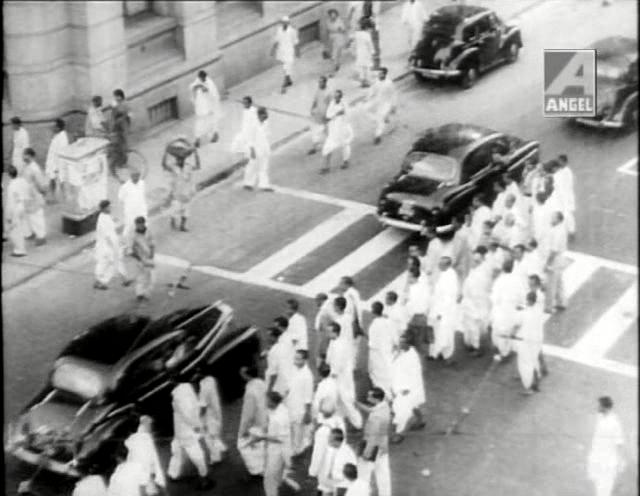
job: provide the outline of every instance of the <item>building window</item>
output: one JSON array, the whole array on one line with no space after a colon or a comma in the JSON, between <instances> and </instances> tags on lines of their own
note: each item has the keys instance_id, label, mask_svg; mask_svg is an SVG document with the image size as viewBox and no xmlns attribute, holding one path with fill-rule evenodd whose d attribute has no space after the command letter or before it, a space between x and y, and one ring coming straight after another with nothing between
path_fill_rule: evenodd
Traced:
<instances>
[{"instance_id":1,"label":"building window","mask_svg":"<svg viewBox=\"0 0 640 496\"><path fill-rule=\"evenodd\" d=\"M300 28L298 32L299 40L299 45L301 46L306 44L320 39L320 24L318 20Z\"/></svg>"},{"instance_id":2,"label":"building window","mask_svg":"<svg viewBox=\"0 0 640 496\"><path fill-rule=\"evenodd\" d=\"M164 122L170 121L178 118L178 108L177 97L173 97L162 101L148 108L148 113L149 123L151 127L155 126Z\"/></svg>"},{"instance_id":3,"label":"building window","mask_svg":"<svg viewBox=\"0 0 640 496\"><path fill-rule=\"evenodd\" d=\"M152 4L151 0L123 0L123 11L125 17L132 17L147 13L152 13Z\"/></svg>"}]
</instances>

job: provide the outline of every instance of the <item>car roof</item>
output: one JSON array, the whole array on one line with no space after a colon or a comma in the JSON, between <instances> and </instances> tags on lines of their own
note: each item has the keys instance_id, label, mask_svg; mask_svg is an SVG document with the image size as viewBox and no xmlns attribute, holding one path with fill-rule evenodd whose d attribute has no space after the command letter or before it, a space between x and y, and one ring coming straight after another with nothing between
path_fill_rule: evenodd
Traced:
<instances>
[{"instance_id":1,"label":"car roof","mask_svg":"<svg viewBox=\"0 0 640 496\"><path fill-rule=\"evenodd\" d=\"M628 37L620 36L612 36L598 40L588 47L597 51L597 59L602 60L624 56L637 55L638 47L637 40Z\"/></svg>"},{"instance_id":2,"label":"car roof","mask_svg":"<svg viewBox=\"0 0 640 496\"><path fill-rule=\"evenodd\" d=\"M458 24L470 18L489 11L487 7L468 5L448 5L440 8L433 12L430 19L436 20L441 23L454 24Z\"/></svg>"},{"instance_id":3,"label":"car roof","mask_svg":"<svg viewBox=\"0 0 640 496\"><path fill-rule=\"evenodd\" d=\"M454 123L450 123L442 126L427 129L414 144L411 151L419 151L452 156L459 159L464 155L464 151L474 143L497 133L496 131L480 126L472 124Z\"/></svg>"}]
</instances>

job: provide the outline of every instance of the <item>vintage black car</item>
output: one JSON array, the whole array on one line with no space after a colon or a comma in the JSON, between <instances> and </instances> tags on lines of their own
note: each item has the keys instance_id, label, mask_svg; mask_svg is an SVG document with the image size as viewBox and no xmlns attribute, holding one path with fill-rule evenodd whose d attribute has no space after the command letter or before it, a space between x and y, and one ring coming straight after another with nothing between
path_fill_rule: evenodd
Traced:
<instances>
[{"instance_id":1,"label":"vintage black car","mask_svg":"<svg viewBox=\"0 0 640 496\"><path fill-rule=\"evenodd\" d=\"M217 302L207 307L178 310L155 320L142 316L123 315L106 320L78 336L64 349L55 363L46 387L25 408L17 420L10 425L7 432L5 450L19 459L51 471L73 477L79 477L93 465L108 471L114 468L116 448L137 428L137 417L143 413L156 417L163 414L171 419L170 394L174 380L191 380L199 368L217 377L223 399L230 399L242 392L242 381L238 372L241 366L256 363L261 348L256 327L236 328L232 321L232 309L223 302Z\"/></svg>"},{"instance_id":2,"label":"vintage black car","mask_svg":"<svg viewBox=\"0 0 640 496\"><path fill-rule=\"evenodd\" d=\"M494 12L484 7L465 5L452 5L438 8L425 23L421 40L416 45L409 58L410 67L418 80L433 79L458 79L464 88L471 88L480 74L504 62L511 63L517 60L522 43L519 27L503 23Z\"/></svg>"},{"instance_id":3,"label":"vintage black car","mask_svg":"<svg viewBox=\"0 0 640 496\"><path fill-rule=\"evenodd\" d=\"M637 128L638 118L638 58L637 41L633 39L619 36L615 36L600 40L589 47L596 50L597 75L596 84L597 99L596 108L596 116L592 118L584 117L574 119L579 124L597 128L632 129Z\"/></svg>"},{"instance_id":4,"label":"vintage black car","mask_svg":"<svg viewBox=\"0 0 640 496\"><path fill-rule=\"evenodd\" d=\"M493 182L505 173L512 173L519 179L527 159L538 159L539 143L535 141L526 141L517 137L470 124L453 123L429 129L414 143L405 157L400 171L382 191L378 203L378 216L382 224L419 232L427 225L442 227L448 226L454 216L467 210L475 193L483 193L488 201L494 197Z\"/></svg>"}]
</instances>

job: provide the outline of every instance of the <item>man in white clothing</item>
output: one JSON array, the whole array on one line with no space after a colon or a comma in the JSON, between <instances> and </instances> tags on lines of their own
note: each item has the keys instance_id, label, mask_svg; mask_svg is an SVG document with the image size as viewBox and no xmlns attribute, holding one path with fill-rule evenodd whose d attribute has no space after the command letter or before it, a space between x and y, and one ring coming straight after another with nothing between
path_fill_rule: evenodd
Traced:
<instances>
[{"instance_id":1,"label":"man in white clothing","mask_svg":"<svg viewBox=\"0 0 640 496\"><path fill-rule=\"evenodd\" d=\"M27 219L27 226L35 240L36 246L40 246L46 243L46 227L44 211L45 200L44 197L47 191L46 178L40 166L35 160L36 154L32 148L26 148L24 152L24 167L23 176L31 186L30 193L30 199L25 205L25 211Z\"/></svg>"},{"instance_id":2,"label":"man in white clothing","mask_svg":"<svg viewBox=\"0 0 640 496\"><path fill-rule=\"evenodd\" d=\"M370 88L366 106L367 110L372 116L376 124L375 133L374 144L380 144L382 135L389 120L390 115L395 112L397 96L396 88L392 80L387 77L389 70L385 67L381 67L378 72L378 79Z\"/></svg>"},{"instance_id":3,"label":"man in white clothing","mask_svg":"<svg viewBox=\"0 0 640 496\"><path fill-rule=\"evenodd\" d=\"M102 200L99 205L100 213L98 216L96 227L96 245L95 249L96 265L94 273L96 279L94 285L94 289L106 290L116 271L121 275L125 286L131 284L131 280L127 276L121 251L120 241L116 229L115 224L111 216L111 204L109 200Z\"/></svg>"},{"instance_id":4,"label":"man in white clothing","mask_svg":"<svg viewBox=\"0 0 640 496\"><path fill-rule=\"evenodd\" d=\"M517 366L520 378L524 388L523 394L530 395L535 391L539 391L538 385L541 377L541 366L539 358L541 354L544 337L544 322L542 309L537 303L537 296L535 292L528 292L526 298L526 306L520 313L518 327L515 337L516 338Z\"/></svg>"},{"instance_id":5,"label":"man in white clothing","mask_svg":"<svg viewBox=\"0 0 640 496\"><path fill-rule=\"evenodd\" d=\"M69 140L68 135L65 129L67 124L61 119L56 119L53 128L53 136L49 147L45 164L45 172L50 182L50 189L53 200L56 198L56 191L58 187L64 200L66 197L66 184L68 180L68 174L66 161L60 157L65 151L69 145Z\"/></svg>"},{"instance_id":6,"label":"man in white clothing","mask_svg":"<svg viewBox=\"0 0 640 496\"><path fill-rule=\"evenodd\" d=\"M75 484L73 492L71 496L107 496L107 488L104 477L99 474L97 465L89 468L88 474L82 478Z\"/></svg>"},{"instance_id":7,"label":"man in white clothing","mask_svg":"<svg viewBox=\"0 0 640 496\"><path fill-rule=\"evenodd\" d=\"M322 363L318 368L318 374L320 378L313 396L312 407L312 414L314 419L317 423L321 422L324 416L321 410L323 407L332 411L336 410L338 403L338 387L336 378L331 375L331 367L326 363Z\"/></svg>"},{"instance_id":8,"label":"man in white clothing","mask_svg":"<svg viewBox=\"0 0 640 496\"><path fill-rule=\"evenodd\" d=\"M259 124L256 107L253 104L252 96L244 96L242 99L243 111L242 116L241 127L239 131L235 136L231 144L231 149L232 153L241 154L246 162L250 159L250 144L255 132L255 127Z\"/></svg>"},{"instance_id":9,"label":"man in white clothing","mask_svg":"<svg viewBox=\"0 0 640 496\"><path fill-rule=\"evenodd\" d=\"M279 393L283 396L287 393L289 386L288 384L289 374L293 365L293 358L291 342L287 342L287 338L282 329L276 326L269 329L269 336L272 344L267 353L267 367L265 373L268 391L275 391Z\"/></svg>"},{"instance_id":10,"label":"man in white clothing","mask_svg":"<svg viewBox=\"0 0 640 496\"><path fill-rule=\"evenodd\" d=\"M476 194L472 200L472 208L473 208L471 220L471 238L469 242L472 249L476 248L483 234L485 222L490 221L492 218L491 210L485 203L484 196L480 194Z\"/></svg>"},{"instance_id":11,"label":"man in white clothing","mask_svg":"<svg viewBox=\"0 0 640 496\"><path fill-rule=\"evenodd\" d=\"M407 314L406 307L398 301L398 294L394 291L388 291L385 296L384 313L383 313L394 327L396 333L394 339L395 343L398 343L399 337L407 331L410 318ZM426 319L426 313L424 318Z\"/></svg>"},{"instance_id":12,"label":"man in white clothing","mask_svg":"<svg viewBox=\"0 0 640 496\"><path fill-rule=\"evenodd\" d=\"M124 444L128 451L127 461L139 464L143 469L146 482L144 486L147 495L159 494L160 490L166 492L166 477L159 458L158 451L152 433L153 422L150 416L142 415L140 419L138 430L126 439Z\"/></svg>"},{"instance_id":13,"label":"man in white clothing","mask_svg":"<svg viewBox=\"0 0 640 496\"><path fill-rule=\"evenodd\" d=\"M241 368L240 375L246 382L239 425L237 447L240 454L250 475L259 476L263 474L264 470L265 443L252 443L252 436L261 435L267 428L267 389L265 381L260 376L256 366Z\"/></svg>"},{"instance_id":14,"label":"man in white clothing","mask_svg":"<svg viewBox=\"0 0 640 496\"><path fill-rule=\"evenodd\" d=\"M253 132L248 141L249 149L249 161L245 167L244 180L244 188L248 190L252 190L256 187L263 191L273 191L269 178L269 164L271 153L270 137L268 119L268 113L265 107L260 107L257 111L258 123L252 128Z\"/></svg>"},{"instance_id":15,"label":"man in white clothing","mask_svg":"<svg viewBox=\"0 0 640 496\"><path fill-rule=\"evenodd\" d=\"M357 459L353 449L346 443L344 431L338 428L331 430L328 447L325 451L318 475L318 492L325 496L338 495L345 491L348 484L344 476L343 469L346 464L357 464Z\"/></svg>"},{"instance_id":16,"label":"man in white clothing","mask_svg":"<svg viewBox=\"0 0 640 496\"><path fill-rule=\"evenodd\" d=\"M85 122L85 137L90 137L107 138L108 128L107 120L104 113L103 106L103 100L101 96L97 95L92 97L91 105L89 107L87 111L87 116Z\"/></svg>"},{"instance_id":17,"label":"man in white clothing","mask_svg":"<svg viewBox=\"0 0 640 496\"><path fill-rule=\"evenodd\" d=\"M140 171L136 170L132 170L130 174L130 178L121 186L118 192L118 199L122 206L124 227L123 236L126 246L130 243L135 227L135 219L138 217L144 217L146 221L148 215L148 211L145 182L141 177Z\"/></svg>"},{"instance_id":18,"label":"man in white clothing","mask_svg":"<svg viewBox=\"0 0 640 496\"><path fill-rule=\"evenodd\" d=\"M428 243L425 255L421 261L423 267L423 271L427 274L430 287L433 288L439 276L439 266L441 257L447 248L451 247L451 241L443 239L443 237L438 235L438 229L434 226L428 226L425 230L425 235L428 239Z\"/></svg>"},{"instance_id":19,"label":"man in white clothing","mask_svg":"<svg viewBox=\"0 0 640 496\"><path fill-rule=\"evenodd\" d=\"M355 311L353 306L350 303L345 296L337 296L333 301L332 311L333 309L333 320L341 327L340 338L346 345L353 358L351 362L354 367L356 363L357 353L358 350L356 344L355 336L356 332L354 315Z\"/></svg>"},{"instance_id":20,"label":"man in white clothing","mask_svg":"<svg viewBox=\"0 0 640 496\"><path fill-rule=\"evenodd\" d=\"M357 76L363 88L370 86L369 77L369 72L374 63L375 48L370 31L367 27L367 23L358 18L357 23L357 30L352 36L351 41L355 46L355 67L357 72Z\"/></svg>"},{"instance_id":21,"label":"man in white clothing","mask_svg":"<svg viewBox=\"0 0 640 496\"><path fill-rule=\"evenodd\" d=\"M419 429L425 426L421 409L426 402L425 385L424 387L422 362L416 350L409 341L406 335L400 338L400 348L392 364L392 410L394 414L392 424L395 431L392 442L396 443L401 442L413 419L414 428Z\"/></svg>"},{"instance_id":22,"label":"man in white clothing","mask_svg":"<svg viewBox=\"0 0 640 496\"><path fill-rule=\"evenodd\" d=\"M474 356L481 356L480 346L482 337L486 334L489 322L491 304L490 296L492 277L484 258L486 251L485 247L479 247L473 252L472 261L472 267L467 277L462 284L462 299L460 307L461 313L461 330L463 334L465 344Z\"/></svg>"},{"instance_id":23,"label":"man in white clothing","mask_svg":"<svg viewBox=\"0 0 640 496\"><path fill-rule=\"evenodd\" d=\"M194 106L195 120L194 126L195 146L198 147L203 143L209 142L214 143L218 141L218 124L220 117L220 96L217 87L204 70L199 71L196 79L189 87L192 102Z\"/></svg>"},{"instance_id":24,"label":"man in white clothing","mask_svg":"<svg viewBox=\"0 0 640 496\"><path fill-rule=\"evenodd\" d=\"M313 123L311 127L311 137L313 146L307 154L312 155L316 153L320 150L322 141L326 134L327 130L327 122L326 120L327 110L332 98L331 92L327 86L327 79L324 75L319 78L318 86L312 104L310 113Z\"/></svg>"},{"instance_id":25,"label":"man in white clothing","mask_svg":"<svg viewBox=\"0 0 640 496\"><path fill-rule=\"evenodd\" d=\"M205 444L207 448L209 465L212 465L221 461L224 454L227 450L226 444L222 441L223 420L217 382L215 378L209 375L207 376L200 372L195 379L198 391L198 396L202 410L203 438Z\"/></svg>"},{"instance_id":26,"label":"man in white clothing","mask_svg":"<svg viewBox=\"0 0 640 496\"><path fill-rule=\"evenodd\" d=\"M513 349L512 337L518 324L518 317L517 308L523 306L525 298L525 289L517 274L513 274L513 261L509 259L503 263L502 272L494 282L491 292L491 323L492 341L498 352L493 359L500 362L510 356Z\"/></svg>"},{"instance_id":27,"label":"man in white clothing","mask_svg":"<svg viewBox=\"0 0 640 496\"><path fill-rule=\"evenodd\" d=\"M381 302L377 301L372 303L371 310L373 317L369 327L368 336L368 345L369 349L368 362L368 370L372 385L379 387L384 390L387 395L391 395L392 377L392 365L394 348L396 344L396 331L388 318L383 316L383 306Z\"/></svg>"},{"instance_id":28,"label":"man in white clothing","mask_svg":"<svg viewBox=\"0 0 640 496\"><path fill-rule=\"evenodd\" d=\"M401 16L402 23L407 27L409 50L413 49L422 36L422 31L424 24L428 17L420 0L407 0L404 5Z\"/></svg>"},{"instance_id":29,"label":"man in white clothing","mask_svg":"<svg viewBox=\"0 0 640 496\"><path fill-rule=\"evenodd\" d=\"M493 183L493 188L495 195L496 195L491 208L492 216L492 222L496 224L504 217L505 203L507 195L504 182L500 178Z\"/></svg>"},{"instance_id":30,"label":"man in white clothing","mask_svg":"<svg viewBox=\"0 0 640 496\"><path fill-rule=\"evenodd\" d=\"M420 269L414 266L410 270L407 291L405 298L404 305L406 314L409 319L407 325L407 331L421 356L427 356L430 342L428 334L428 316L431 303L431 291L425 275L421 274Z\"/></svg>"},{"instance_id":31,"label":"man in white clothing","mask_svg":"<svg viewBox=\"0 0 640 496\"><path fill-rule=\"evenodd\" d=\"M299 311L299 300L291 298L286 301L286 305L285 314L288 320L288 324L286 333L291 339L294 350L309 350L308 343L308 332L306 319Z\"/></svg>"},{"instance_id":32,"label":"man in white clothing","mask_svg":"<svg viewBox=\"0 0 640 496\"><path fill-rule=\"evenodd\" d=\"M13 166L9 166L8 171L9 180L6 191L6 217L8 236L12 244L12 251L11 255L14 257L21 257L26 256L25 238L28 234L27 229L27 218L26 207L31 195L31 187L25 178L18 175L17 169Z\"/></svg>"},{"instance_id":33,"label":"man in white clothing","mask_svg":"<svg viewBox=\"0 0 640 496\"><path fill-rule=\"evenodd\" d=\"M596 422L592 445L588 460L587 469L589 479L593 482L596 496L612 496L617 476L624 470L624 455L622 449L624 445L624 436L620 421L617 416L612 410L613 402L610 397L605 396L598 399L598 416Z\"/></svg>"},{"instance_id":34,"label":"man in white clothing","mask_svg":"<svg viewBox=\"0 0 640 496\"><path fill-rule=\"evenodd\" d=\"M552 313L557 310L564 310L566 306L562 273L565 267L565 253L567 249L567 230L565 226L563 213L557 211L552 215L550 232L549 237L548 253L545 266L545 270L547 279L547 299L545 305L545 312Z\"/></svg>"},{"instance_id":35,"label":"man in white clothing","mask_svg":"<svg viewBox=\"0 0 640 496\"><path fill-rule=\"evenodd\" d=\"M539 191L535 196L535 198L532 206L531 217L531 232L532 236L537 242L540 249L543 254L548 248L549 236L551 225L551 217L553 213L552 204L548 199L545 193Z\"/></svg>"},{"instance_id":36,"label":"man in white clothing","mask_svg":"<svg viewBox=\"0 0 640 496\"><path fill-rule=\"evenodd\" d=\"M573 173L568 166L568 157L563 154L557 157L557 165L553 174L554 180L554 186L558 191L566 226L569 236L574 236L576 227L575 224L575 204L574 177Z\"/></svg>"},{"instance_id":37,"label":"man in white clothing","mask_svg":"<svg viewBox=\"0 0 640 496\"><path fill-rule=\"evenodd\" d=\"M274 54L276 58L282 65L284 73L284 77L281 91L284 95L286 88L293 84L291 77L293 69L293 64L295 59L298 55L298 43L299 43L297 30L290 25L290 17L284 16L281 20L281 22L277 29L272 50L272 54Z\"/></svg>"},{"instance_id":38,"label":"man in white clothing","mask_svg":"<svg viewBox=\"0 0 640 496\"><path fill-rule=\"evenodd\" d=\"M366 481L364 479L358 478L358 470L356 464L346 464L343 469L343 473L345 478L348 482L347 492L343 496L370 496L370 484Z\"/></svg>"},{"instance_id":39,"label":"man in white clothing","mask_svg":"<svg viewBox=\"0 0 640 496\"><path fill-rule=\"evenodd\" d=\"M429 319L434 331L434 343L430 351L430 356L435 359L441 356L449 366L453 364L452 358L455 351L455 336L457 321L456 317L460 298L460 291L458 277L452 266L451 254L445 252L440 260L439 266L440 274L435 284L433 292L435 296L429 314Z\"/></svg>"},{"instance_id":40,"label":"man in white clothing","mask_svg":"<svg viewBox=\"0 0 640 496\"><path fill-rule=\"evenodd\" d=\"M123 445L115 456L118 464L110 478L107 492L107 496L138 496L142 494L146 494L146 490L148 478L148 473L144 466L137 462L128 459L127 450Z\"/></svg>"},{"instance_id":41,"label":"man in white clothing","mask_svg":"<svg viewBox=\"0 0 640 496\"><path fill-rule=\"evenodd\" d=\"M23 159L24 150L30 146L30 141L29 134L23 126L20 117L12 117L11 122L13 132L11 146L11 164L15 167L19 174L21 174L24 166Z\"/></svg>"},{"instance_id":42,"label":"man in white clothing","mask_svg":"<svg viewBox=\"0 0 640 496\"><path fill-rule=\"evenodd\" d=\"M196 467L200 479L199 486L203 489L212 487L213 483L208 477L207 456L204 449L203 434L203 427L200 402L193 386L189 383L180 383L172 390L172 399L174 426L174 437L171 444L171 454L167 474L172 479L177 479L185 475L185 462L189 461Z\"/></svg>"},{"instance_id":43,"label":"man in white clothing","mask_svg":"<svg viewBox=\"0 0 640 496\"><path fill-rule=\"evenodd\" d=\"M328 173L330 169L331 159L334 152L339 149L342 151L342 169L348 168L351 154L351 143L354 138L354 134L353 129L346 115L347 111L347 107L343 99L343 92L340 90L336 90L332 99L327 108L326 118L327 122L327 137L322 149L322 154L324 158L324 165L320 172L322 174Z\"/></svg>"},{"instance_id":44,"label":"man in white clothing","mask_svg":"<svg viewBox=\"0 0 640 496\"><path fill-rule=\"evenodd\" d=\"M285 404L289 413L292 431L292 456L297 456L302 454L311 445L312 411L312 405L314 390L314 382L312 373L307 364L308 356L308 351L300 349L295 353L294 364L289 380L289 390L285 400Z\"/></svg>"}]
</instances>

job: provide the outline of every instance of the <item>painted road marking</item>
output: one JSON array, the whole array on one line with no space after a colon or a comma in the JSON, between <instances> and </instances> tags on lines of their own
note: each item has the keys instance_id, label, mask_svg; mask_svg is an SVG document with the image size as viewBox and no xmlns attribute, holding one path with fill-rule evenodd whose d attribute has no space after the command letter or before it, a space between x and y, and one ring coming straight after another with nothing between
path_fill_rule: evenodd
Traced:
<instances>
[{"instance_id":1,"label":"painted road marking","mask_svg":"<svg viewBox=\"0 0 640 496\"><path fill-rule=\"evenodd\" d=\"M638 313L637 305L638 289L638 284L633 284L616 303L609 308L572 348L573 351L580 355L595 357L602 357L608 352L636 318Z\"/></svg>"},{"instance_id":2,"label":"painted road marking","mask_svg":"<svg viewBox=\"0 0 640 496\"><path fill-rule=\"evenodd\" d=\"M366 213L376 213L376 207L369 204L339 198L331 196L299 189L277 186L273 186L274 190L279 193L319 202L326 203L344 208L357 210Z\"/></svg>"},{"instance_id":3,"label":"painted road marking","mask_svg":"<svg viewBox=\"0 0 640 496\"><path fill-rule=\"evenodd\" d=\"M591 255L571 251L567 251L565 255L574 260L578 260L580 259L605 268L634 275L638 275L638 267L633 265L619 262Z\"/></svg>"},{"instance_id":4,"label":"painted road marking","mask_svg":"<svg viewBox=\"0 0 640 496\"><path fill-rule=\"evenodd\" d=\"M568 300L595 272L599 267L592 262L579 258L573 258L571 263L562 273L565 296Z\"/></svg>"},{"instance_id":5,"label":"painted road marking","mask_svg":"<svg viewBox=\"0 0 640 496\"><path fill-rule=\"evenodd\" d=\"M401 243L408 237L408 233L394 229L386 229L378 234L362 245L340 261L332 266L309 282L303 286L308 291L315 293L329 291L336 286L342 276L352 276L373 263Z\"/></svg>"},{"instance_id":6,"label":"painted road marking","mask_svg":"<svg viewBox=\"0 0 640 496\"><path fill-rule=\"evenodd\" d=\"M328 240L334 237L362 218L367 214L358 209L344 209L320 224L280 250L248 270L246 274L253 277L264 278L271 278L313 251Z\"/></svg>"},{"instance_id":7,"label":"painted road marking","mask_svg":"<svg viewBox=\"0 0 640 496\"><path fill-rule=\"evenodd\" d=\"M638 170L637 166L638 162L638 157L631 159L625 163L617 169L618 172L636 177L638 176Z\"/></svg>"},{"instance_id":8,"label":"painted road marking","mask_svg":"<svg viewBox=\"0 0 640 496\"><path fill-rule=\"evenodd\" d=\"M365 303L365 308L369 308L373 302L378 301L384 303L385 299L386 293L390 291L393 291L397 293L399 297L401 296L404 284L406 280L406 272L402 272L401 274L375 294Z\"/></svg>"},{"instance_id":9,"label":"painted road marking","mask_svg":"<svg viewBox=\"0 0 640 496\"><path fill-rule=\"evenodd\" d=\"M588 356L575 352L573 349L544 344L543 349L545 354L590 367L595 368L636 379L638 378L638 367L598 357Z\"/></svg>"}]
</instances>

